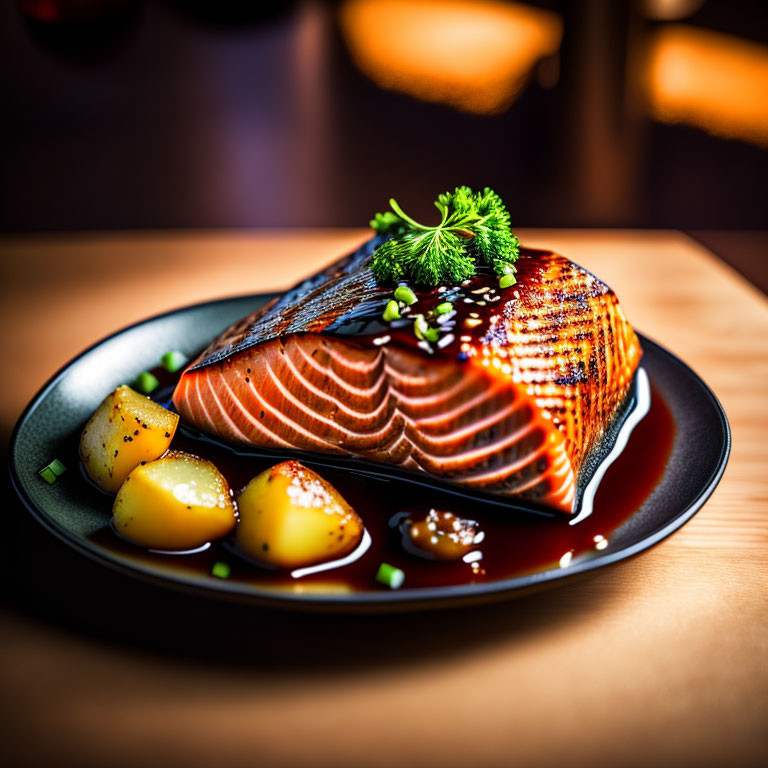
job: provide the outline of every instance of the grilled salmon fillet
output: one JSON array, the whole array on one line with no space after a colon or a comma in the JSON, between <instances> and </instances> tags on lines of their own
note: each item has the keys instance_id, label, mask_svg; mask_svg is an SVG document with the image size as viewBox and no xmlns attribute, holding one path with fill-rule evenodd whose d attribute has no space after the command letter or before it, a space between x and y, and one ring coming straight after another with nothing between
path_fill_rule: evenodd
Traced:
<instances>
[{"instance_id":1,"label":"grilled salmon fillet","mask_svg":"<svg viewBox=\"0 0 768 768\"><path fill-rule=\"evenodd\" d=\"M493 273L481 271L463 284L416 292L418 300L402 320L384 324L380 316L394 289L377 284L367 264L378 241L374 240L228 329L183 373L172 398L183 419L203 431L235 444L357 457L430 474L464 487L520 499L570 514L577 511L581 489L610 444L628 407L630 387L642 353L640 345L612 290L590 273L556 253L522 248L517 265L518 285L501 290ZM413 331L413 315L431 316L440 333L438 342L419 341ZM450 300L454 311L436 316L436 306Z\"/></svg>"}]
</instances>

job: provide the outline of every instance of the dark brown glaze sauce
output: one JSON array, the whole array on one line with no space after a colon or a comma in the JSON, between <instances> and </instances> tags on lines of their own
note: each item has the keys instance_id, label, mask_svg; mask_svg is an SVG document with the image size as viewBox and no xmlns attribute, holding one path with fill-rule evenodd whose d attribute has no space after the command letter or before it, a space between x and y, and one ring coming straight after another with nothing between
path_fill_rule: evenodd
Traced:
<instances>
[{"instance_id":1,"label":"dark brown glaze sauce","mask_svg":"<svg viewBox=\"0 0 768 768\"><path fill-rule=\"evenodd\" d=\"M533 285L539 290L546 290L548 281L542 275L553 256L553 252L521 247L521 257L517 264L517 284L505 289L498 288L498 276L486 265L478 265L476 275L457 285L444 285L431 289L412 288L418 300L415 304L401 309L403 319L391 322L384 322L381 316L384 306L393 296L394 287L383 291L380 305L363 304L339 318L325 333L346 338L366 347L383 342L411 348L420 348L430 354L446 357L461 357L462 338L476 342L493 333L494 319L501 319L506 305L515 301ZM412 328L417 314L423 314L431 325L439 330L441 343L420 344ZM433 311L443 302L452 302L453 309L449 317L436 317ZM504 347L505 341L500 337L496 342Z\"/></svg>"},{"instance_id":2,"label":"dark brown glaze sauce","mask_svg":"<svg viewBox=\"0 0 768 768\"><path fill-rule=\"evenodd\" d=\"M661 479L674 442L676 428L672 413L656 388L651 387L651 410L635 428L624 451L607 471L595 497L593 515L573 526L568 519L526 518L520 515L395 480L377 480L342 469L319 469L319 473L332 483L361 516L373 542L361 559L347 566L294 579L289 573L264 569L240 559L227 542L216 542L204 552L185 555L166 555L149 552L120 539L107 525L92 538L101 546L134 560L175 572L213 578L210 574L213 564L222 560L231 566L230 580L262 588L285 588L304 591L346 590L359 591L386 589L375 582L375 574L383 561L402 569L405 573L404 588L433 587L492 581L557 568L598 553L609 545L612 534L637 511ZM459 517L477 520L486 538L476 547L483 555L476 565L461 561L438 562L422 559L403 550L401 532L393 522L405 516L422 517L432 508L452 511ZM252 478L278 460L235 454L225 446L177 433L171 448L187 451L212 461L225 476L236 493ZM167 373L155 371L164 386L171 383ZM105 501L105 522L109 513L109 502Z\"/></svg>"}]
</instances>

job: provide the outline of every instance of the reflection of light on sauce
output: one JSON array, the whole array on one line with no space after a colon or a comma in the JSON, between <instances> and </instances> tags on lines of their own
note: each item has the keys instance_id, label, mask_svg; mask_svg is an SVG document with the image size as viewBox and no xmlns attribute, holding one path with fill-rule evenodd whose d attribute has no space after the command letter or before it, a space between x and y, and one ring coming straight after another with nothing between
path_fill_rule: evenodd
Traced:
<instances>
[{"instance_id":1,"label":"reflection of light on sauce","mask_svg":"<svg viewBox=\"0 0 768 768\"><path fill-rule=\"evenodd\" d=\"M595 543L595 548L598 550L602 550L608 547L608 540L602 535L596 535L593 539Z\"/></svg>"},{"instance_id":2,"label":"reflection of light on sauce","mask_svg":"<svg viewBox=\"0 0 768 768\"><path fill-rule=\"evenodd\" d=\"M350 564L361 558L369 548L371 544L371 536L365 528L361 541L357 548L343 558L338 559L291 571L291 577L298 579L308 575L345 566Z\"/></svg>"},{"instance_id":3,"label":"reflection of light on sauce","mask_svg":"<svg viewBox=\"0 0 768 768\"><path fill-rule=\"evenodd\" d=\"M167 555L189 555L203 552L211 547L211 542L207 542L199 547L187 550L167 550L148 548L148 551L153 553Z\"/></svg>"},{"instance_id":4,"label":"reflection of light on sauce","mask_svg":"<svg viewBox=\"0 0 768 768\"><path fill-rule=\"evenodd\" d=\"M630 436L634 429L650 410L651 402L650 383L645 369L641 367L637 370L635 386L635 401L632 409L628 414L616 438L612 449L597 468L582 494L581 505L578 515L570 521L570 525L576 525L592 514L595 495L608 468L622 453L626 447Z\"/></svg>"},{"instance_id":5,"label":"reflection of light on sauce","mask_svg":"<svg viewBox=\"0 0 768 768\"><path fill-rule=\"evenodd\" d=\"M569 551L562 555L559 561L559 565L562 569L568 567L571 563L574 554L573 550L569 550Z\"/></svg>"},{"instance_id":6,"label":"reflection of light on sauce","mask_svg":"<svg viewBox=\"0 0 768 768\"><path fill-rule=\"evenodd\" d=\"M497 113L506 109L512 102L538 60L557 51L562 33L562 22L557 14L514 2L454 0L348 0L340 8L341 28L353 58L361 70L381 87L403 92L424 100L446 103L462 110L477 113Z\"/></svg>"},{"instance_id":7,"label":"reflection of light on sauce","mask_svg":"<svg viewBox=\"0 0 768 768\"><path fill-rule=\"evenodd\" d=\"M653 116L660 121L670 123L685 122L702 128L715 135L745 140L768 147L768 47L728 35L678 24L662 26L653 39L646 75L646 87Z\"/></svg>"}]
</instances>

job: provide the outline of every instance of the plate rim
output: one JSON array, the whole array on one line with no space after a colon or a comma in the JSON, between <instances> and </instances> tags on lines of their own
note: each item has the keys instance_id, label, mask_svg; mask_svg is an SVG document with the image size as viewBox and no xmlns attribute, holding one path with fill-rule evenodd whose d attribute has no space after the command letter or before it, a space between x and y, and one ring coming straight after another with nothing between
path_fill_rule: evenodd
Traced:
<instances>
[{"instance_id":1,"label":"plate rim","mask_svg":"<svg viewBox=\"0 0 768 768\"><path fill-rule=\"evenodd\" d=\"M311 593L261 589L234 582L209 580L179 575L172 578L161 575L156 569L137 563L131 565L88 543L55 520L29 497L15 467L16 451L20 430L29 417L72 366L102 345L138 327L193 310L246 300L271 300L283 291L243 294L193 303L157 314L123 327L89 346L59 368L34 395L18 417L10 437L8 466L13 490L26 509L39 524L66 545L96 562L131 578L138 578L168 589L190 592L214 599L223 599L293 609L353 609L378 608L439 607L448 603L473 603L516 596L553 582L565 582L599 569L628 559L655 546L689 521L705 504L721 480L729 459L732 441L730 425L722 405L710 387L688 364L656 341L636 331L642 344L651 346L675 365L682 367L697 383L713 408L723 437L715 468L695 498L677 514L655 531L636 542L611 553L575 563L565 571L554 569L486 582L398 590L339 593Z\"/></svg>"}]
</instances>

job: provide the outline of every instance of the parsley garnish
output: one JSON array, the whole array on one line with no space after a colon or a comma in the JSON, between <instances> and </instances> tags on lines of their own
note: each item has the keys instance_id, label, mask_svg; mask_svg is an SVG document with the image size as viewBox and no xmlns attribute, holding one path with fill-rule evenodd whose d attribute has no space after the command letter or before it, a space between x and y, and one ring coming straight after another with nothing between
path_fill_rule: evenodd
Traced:
<instances>
[{"instance_id":1,"label":"parsley garnish","mask_svg":"<svg viewBox=\"0 0 768 768\"><path fill-rule=\"evenodd\" d=\"M519 252L518 238L510 231L510 216L500 197L488 187L476 194L466 185L440 195L435 203L442 217L438 226L426 226L414 220L403 211L394 199L389 199L393 212L377 213L370 224L377 234L390 236L374 252L371 267L377 279L382 282L408 280L418 284L432 286L442 282L451 283L459 282L475 275L475 265L478 257L491 266L500 278L514 275L514 264Z\"/></svg>"}]
</instances>

